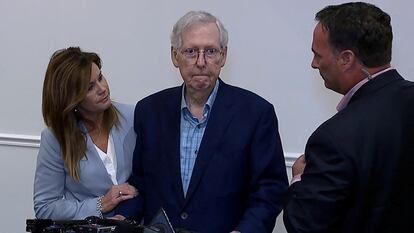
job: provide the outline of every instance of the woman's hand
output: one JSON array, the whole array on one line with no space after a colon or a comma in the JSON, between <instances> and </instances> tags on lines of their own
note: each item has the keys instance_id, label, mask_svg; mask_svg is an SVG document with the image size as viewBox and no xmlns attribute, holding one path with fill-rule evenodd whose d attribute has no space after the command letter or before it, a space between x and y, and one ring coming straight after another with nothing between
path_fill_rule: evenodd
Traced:
<instances>
[{"instance_id":1,"label":"woman's hand","mask_svg":"<svg viewBox=\"0 0 414 233\"><path fill-rule=\"evenodd\" d=\"M138 194L138 190L134 187L130 185L127 183L122 183L124 184L116 185L112 186L108 192L106 193L102 199L102 213L106 213L109 212L115 208L120 202L136 197Z\"/></svg>"}]
</instances>

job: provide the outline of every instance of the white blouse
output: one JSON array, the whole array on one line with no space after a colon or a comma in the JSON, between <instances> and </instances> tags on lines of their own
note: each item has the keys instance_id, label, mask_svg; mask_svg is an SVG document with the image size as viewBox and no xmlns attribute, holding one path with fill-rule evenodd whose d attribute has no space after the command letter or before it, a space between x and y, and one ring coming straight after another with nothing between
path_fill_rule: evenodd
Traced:
<instances>
[{"instance_id":1,"label":"white blouse","mask_svg":"<svg viewBox=\"0 0 414 233\"><path fill-rule=\"evenodd\" d=\"M116 161L116 154L114 146L114 143L111 135L109 134L107 150L107 153L103 152L99 147L94 144L95 147L107 171L114 185L118 184L116 177L117 162Z\"/></svg>"}]
</instances>

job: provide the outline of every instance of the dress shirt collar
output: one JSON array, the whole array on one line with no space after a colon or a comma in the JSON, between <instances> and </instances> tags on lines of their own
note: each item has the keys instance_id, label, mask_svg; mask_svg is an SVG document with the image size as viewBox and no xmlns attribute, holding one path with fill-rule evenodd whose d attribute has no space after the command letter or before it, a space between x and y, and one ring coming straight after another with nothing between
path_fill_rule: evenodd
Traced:
<instances>
[{"instance_id":1,"label":"dress shirt collar","mask_svg":"<svg viewBox=\"0 0 414 233\"><path fill-rule=\"evenodd\" d=\"M367 77L356 84L351 90L347 92L338 104L336 108L338 112L346 108L353 95L366 83L371 80L380 75L390 70L395 69L391 67L388 68L383 70L382 70L374 74L370 75L367 72Z\"/></svg>"},{"instance_id":2,"label":"dress shirt collar","mask_svg":"<svg viewBox=\"0 0 414 233\"><path fill-rule=\"evenodd\" d=\"M214 87L204 107L204 115L208 114L206 110L210 110L212 107L214 103L217 93L219 85L219 80L216 80L215 86ZM185 91L186 86L183 83L182 94L181 103L181 107L182 113L186 111L189 111L188 106L186 102ZM204 117L206 117L205 115Z\"/></svg>"}]
</instances>

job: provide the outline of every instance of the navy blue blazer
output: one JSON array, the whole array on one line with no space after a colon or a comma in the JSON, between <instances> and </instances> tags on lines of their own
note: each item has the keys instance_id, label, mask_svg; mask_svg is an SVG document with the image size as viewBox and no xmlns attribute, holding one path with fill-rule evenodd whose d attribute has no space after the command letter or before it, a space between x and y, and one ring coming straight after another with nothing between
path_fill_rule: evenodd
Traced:
<instances>
[{"instance_id":1,"label":"navy blue blazer","mask_svg":"<svg viewBox=\"0 0 414 233\"><path fill-rule=\"evenodd\" d=\"M414 184L412 173L414 166L414 83L405 80L394 70L389 70L363 85L352 97L348 106L320 126L309 139L305 150L306 166L301 181L297 182L290 186L288 198L284 211L284 222L288 233L388 233L413 232Z\"/></svg>"},{"instance_id":2,"label":"navy blue blazer","mask_svg":"<svg viewBox=\"0 0 414 233\"><path fill-rule=\"evenodd\" d=\"M152 95L138 102L135 109L134 128L137 134L137 140L133 162L133 176L129 181L139 189L141 202L140 209L147 224L161 207L164 208L174 227L190 229L202 233L217 233L238 230L245 233L252 232L258 233L272 232L276 219L282 208L282 204L288 185L285 164L278 128L277 118L273 106L268 102L254 93L226 84L220 80L219 88L200 147L186 197L183 192L180 169L180 113L182 86L167 89Z\"/></svg>"}]
</instances>

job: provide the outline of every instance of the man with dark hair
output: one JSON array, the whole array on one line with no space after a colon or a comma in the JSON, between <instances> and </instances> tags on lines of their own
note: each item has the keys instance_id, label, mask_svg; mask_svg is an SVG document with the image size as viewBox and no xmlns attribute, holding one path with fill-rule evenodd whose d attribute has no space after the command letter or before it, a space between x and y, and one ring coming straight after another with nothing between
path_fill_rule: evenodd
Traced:
<instances>
[{"instance_id":1,"label":"man with dark hair","mask_svg":"<svg viewBox=\"0 0 414 233\"><path fill-rule=\"evenodd\" d=\"M389 15L374 5L358 2L326 7L316 14L317 25L314 30L312 48L313 53L312 68L319 70L327 88L344 95L337 108L338 113L324 123L312 134L307 143L305 153L295 163L292 168L293 177L284 211L284 222L288 232L342 232L346 233L365 232L411 232L413 228L412 213L413 207L414 185L410 173L414 168L414 84L403 79L395 69L391 67L392 30Z\"/></svg>"}]
</instances>

